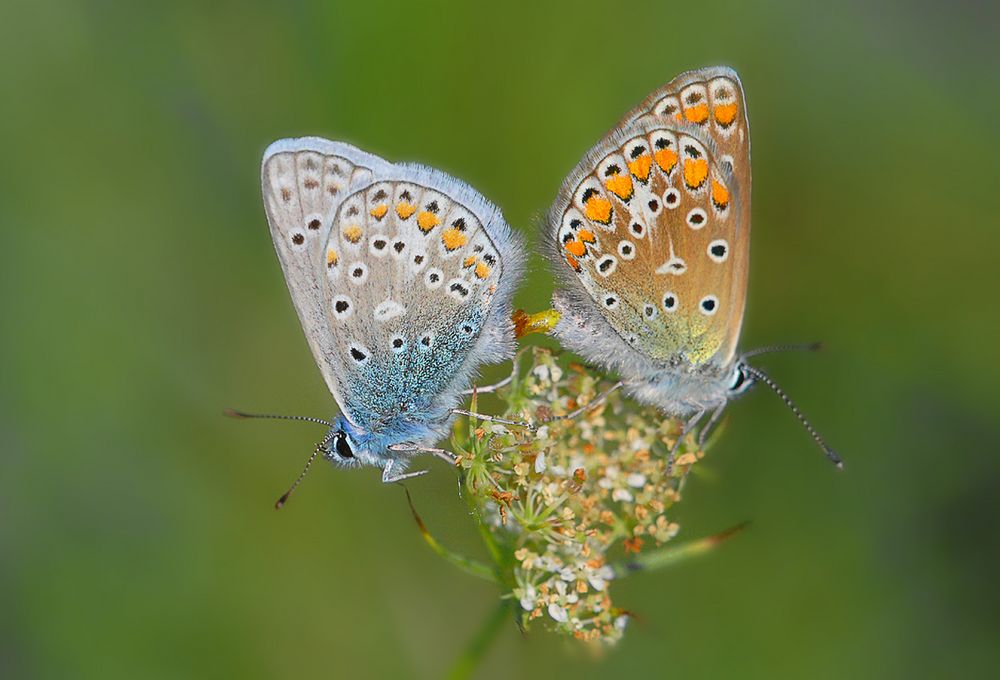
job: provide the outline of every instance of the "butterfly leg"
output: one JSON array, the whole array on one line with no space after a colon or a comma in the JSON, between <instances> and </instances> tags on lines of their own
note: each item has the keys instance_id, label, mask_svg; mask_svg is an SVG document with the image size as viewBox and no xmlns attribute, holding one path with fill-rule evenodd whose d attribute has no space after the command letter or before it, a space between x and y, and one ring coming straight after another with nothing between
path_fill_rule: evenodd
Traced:
<instances>
[{"instance_id":1,"label":"butterfly leg","mask_svg":"<svg viewBox=\"0 0 1000 680\"><path fill-rule=\"evenodd\" d=\"M544 422L551 422L561 420L573 419L581 415L604 402L613 392L619 389L624 385L624 381L619 381L607 389L599 394L593 399L585 405L578 408L566 414L551 417Z\"/></svg>"},{"instance_id":2,"label":"butterfly leg","mask_svg":"<svg viewBox=\"0 0 1000 680\"><path fill-rule=\"evenodd\" d=\"M708 438L720 419L724 410L728 403L727 401L723 401L713 412L709 420L704 427L700 429L697 441L699 449L703 447Z\"/></svg>"},{"instance_id":3,"label":"butterfly leg","mask_svg":"<svg viewBox=\"0 0 1000 680\"><path fill-rule=\"evenodd\" d=\"M695 428L700 420L703 418L707 411L705 409L701 409L685 423L680 434L673 445L668 456L667 466L668 470L672 470L676 455L685 439Z\"/></svg>"},{"instance_id":4,"label":"butterfly leg","mask_svg":"<svg viewBox=\"0 0 1000 680\"><path fill-rule=\"evenodd\" d=\"M387 448L392 451L407 452L418 452L429 453L437 457L453 466L457 460L457 456L451 452L440 448L419 446L411 444L399 444L391 445Z\"/></svg>"},{"instance_id":5,"label":"butterfly leg","mask_svg":"<svg viewBox=\"0 0 1000 680\"><path fill-rule=\"evenodd\" d=\"M521 421L517 421L500 418L463 409L451 409L452 413L476 418L481 421L514 426L523 427L532 431L536 429L535 425L529 422Z\"/></svg>"},{"instance_id":6,"label":"butterfly leg","mask_svg":"<svg viewBox=\"0 0 1000 680\"><path fill-rule=\"evenodd\" d=\"M428 470L422 470L406 473L402 471L401 467L396 461L390 460L383 469L382 481L387 484L398 482L427 474Z\"/></svg>"},{"instance_id":7,"label":"butterfly leg","mask_svg":"<svg viewBox=\"0 0 1000 680\"><path fill-rule=\"evenodd\" d=\"M512 382L515 376L513 371L511 375L496 383L489 385L479 387L475 387L463 391L462 395L482 394L494 392L506 386Z\"/></svg>"}]
</instances>

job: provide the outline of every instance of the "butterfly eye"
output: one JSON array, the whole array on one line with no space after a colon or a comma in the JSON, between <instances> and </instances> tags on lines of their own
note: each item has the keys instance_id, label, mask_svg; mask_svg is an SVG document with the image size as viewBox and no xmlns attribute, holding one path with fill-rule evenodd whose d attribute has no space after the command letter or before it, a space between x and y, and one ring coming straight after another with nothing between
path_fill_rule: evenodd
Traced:
<instances>
[{"instance_id":1,"label":"butterfly eye","mask_svg":"<svg viewBox=\"0 0 1000 680\"><path fill-rule=\"evenodd\" d=\"M343 459L354 459L355 456L345 434L341 432L335 439L335 450L338 456Z\"/></svg>"},{"instance_id":2,"label":"butterfly eye","mask_svg":"<svg viewBox=\"0 0 1000 680\"><path fill-rule=\"evenodd\" d=\"M734 367L733 374L728 388L731 393L739 393L750 387L751 382L749 381L742 365L738 365Z\"/></svg>"}]
</instances>

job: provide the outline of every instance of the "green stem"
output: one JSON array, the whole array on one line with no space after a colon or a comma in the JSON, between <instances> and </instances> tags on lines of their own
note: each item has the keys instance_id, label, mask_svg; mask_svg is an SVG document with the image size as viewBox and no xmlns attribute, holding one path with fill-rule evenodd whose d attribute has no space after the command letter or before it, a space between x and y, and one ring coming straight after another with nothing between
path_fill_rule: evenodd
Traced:
<instances>
[{"instance_id":1,"label":"green stem","mask_svg":"<svg viewBox=\"0 0 1000 680\"><path fill-rule=\"evenodd\" d=\"M465 572L496 584L497 579L493 569L486 565L471 558L465 557L446 548L437 541L428 530L414 507L409 491L404 487L406 497L414 519L423 538L434 552Z\"/></svg>"},{"instance_id":2,"label":"green stem","mask_svg":"<svg viewBox=\"0 0 1000 680\"><path fill-rule=\"evenodd\" d=\"M637 571L650 571L670 566L680 561L703 554L748 526L748 521L714 535L695 540L676 546L671 546L637 555L626 562L612 565L616 576L620 578Z\"/></svg>"},{"instance_id":3,"label":"green stem","mask_svg":"<svg viewBox=\"0 0 1000 680\"><path fill-rule=\"evenodd\" d=\"M512 604L507 600L500 600L498 605L467 645L456 660L446 677L450 680L462 680L470 677L484 657L489 647L509 617L509 611Z\"/></svg>"}]
</instances>

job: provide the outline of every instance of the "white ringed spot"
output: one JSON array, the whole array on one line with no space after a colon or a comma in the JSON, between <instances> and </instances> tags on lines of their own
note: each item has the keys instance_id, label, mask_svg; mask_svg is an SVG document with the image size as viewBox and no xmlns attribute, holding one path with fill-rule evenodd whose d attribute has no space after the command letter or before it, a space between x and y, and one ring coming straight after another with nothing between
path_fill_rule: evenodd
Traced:
<instances>
[{"instance_id":1,"label":"white ringed spot","mask_svg":"<svg viewBox=\"0 0 1000 680\"><path fill-rule=\"evenodd\" d=\"M705 210L701 208L693 208L688 213L686 219L687 224L691 229L698 230L704 227L707 221L707 214Z\"/></svg>"},{"instance_id":2,"label":"white ringed spot","mask_svg":"<svg viewBox=\"0 0 1000 680\"><path fill-rule=\"evenodd\" d=\"M623 240L618 243L617 250L620 257L624 260L633 260L636 255L635 245L631 241Z\"/></svg>"},{"instance_id":3,"label":"white ringed spot","mask_svg":"<svg viewBox=\"0 0 1000 680\"><path fill-rule=\"evenodd\" d=\"M363 262L355 262L349 266L348 270L351 283L355 285L364 285L368 279L369 271L367 265Z\"/></svg>"},{"instance_id":4,"label":"white ringed spot","mask_svg":"<svg viewBox=\"0 0 1000 680\"><path fill-rule=\"evenodd\" d=\"M707 316L713 316L718 310L718 298L713 295L708 295L701 299L699 303L699 310Z\"/></svg>"},{"instance_id":5,"label":"white ringed spot","mask_svg":"<svg viewBox=\"0 0 1000 680\"><path fill-rule=\"evenodd\" d=\"M345 320L351 316L354 310L353 301L350 297L344 294L336 296L332 302L333 313L335 318L339 320Z\"/></svg>"},{"instance_id":6,"label":"white ringed spot","mask_svg":"<svg viewBox=\"0 0 1000 680\"><path fill-rule=\"evenodd\" d=\"M390 340L390 348L393 353L400 354L406 351L406 338L401 334L394 334Z\"/></svg>"},{"instance_id":7,"label":"white ringed spot","mask_svg":"<svg viewBox=\"0 0 1000 680\"><path fill-rule=\"evenodd\" d=\"M611 275L616 270L617 264L617 259L610 255L605 255L598 260L596 267L600 275L607 277Z\"/></svg>"},{"instance_id":8,"label":"white ringed spot","mask_svg":"<svg viewBox=\"0 0 1000 680\"><path fill-rule=\"evenodd\" d=\"M384 322L405 314L407 309L402 305L390 298L383 301L375 308L373 316L376 321Z\"/></svg>"},{"instance_id":9,"label":"white ringed spot","mask_svg":"<svg viewBox=\"0 0 1000 680\"><path fill-rule=\"evenodd\" d=\"M669 209L676 209L680 204L680 200L681 196L679 191L677 188L671 187L664 192L663 199L663 204Z\"/></svg>"},{"instance_id":10,"label":"white ringed spot","mask_svg":"<svg viewBox=\"0 0 1000 680\"><path fill-rule=\"evenodd\" d=\"M710 259L717 263L722 263L728 259L729 251L729 247L728 242L724 239L717 239L708 244L707 253Z\"/></svg>"},{"instance_id":11,"label":"white ringed spot","mask_svg":"<svg viewBox=\"0 0 1000 680\"><path fill-rule=\"evenodd\" d=\"M368 361L370 354L369 350L363 345L357 342L352 341L349 345L348 353L355 364L362 365Z\"/></svg>"},{"instance_id":12,"label":"white ringed spot","mask_svg":"<svg viewBox=\"0 0 1000 680\"><path fill-rule=\"evenodd\" d=\"M654 273L661 274L670 274L679 276L685 273L687 268L686 263L682 258L673 255L665 262L656 269Z\"/></svg>"},{"instance_id":13,"label":"white ringed spot","mask_svg":"<svg viewBox=\"0 0 1000 680\"><path fill-rule=\"evenodd\" d=\"M383 234L375 234L370 238L369 245L369 252L376 257L384 257L389 251L389 238Z\"/></svg>"},{"instance_id":14,"label":"white ringed spot","mask_svg":"<svg viewBox=\"0 0 1000 680\"><path fill-rule=\"evenodd\" d=\"M453 278L448 283L447 294L457 300L461 301L467 298L470 292L470 287L469 282L461 278Z\"/></svg>"},{"instance_id":15,"label":"white ringed spot","mask_svg":"<svg viewBox=\"0 0 1000 680\"><path fill-rule=\"evenodd\" d=\"M443 271L437 267L432 267L425 272L424 280L426 287L430 289L435 289L441 286L443 282Z\"/></svg>"},{"instance_id":16,"label":"white ringed spot","mask_svg":"<svg viewBox=\"0 0 1000 680\"><path fill-rule=\"evenodd\" d=\"M670 313L675 312L678 307L678 296L672 291L667 291L662 298L662 305L665 312Z\"/></svg>"}]
</instances>

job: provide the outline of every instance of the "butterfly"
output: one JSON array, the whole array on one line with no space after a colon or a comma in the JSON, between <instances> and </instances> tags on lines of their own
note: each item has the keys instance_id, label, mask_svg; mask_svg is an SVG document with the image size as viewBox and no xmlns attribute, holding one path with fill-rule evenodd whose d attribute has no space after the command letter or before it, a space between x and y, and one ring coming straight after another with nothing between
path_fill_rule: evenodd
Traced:
<instances>
[{"instance_id":1,"label":"butterfly","mask_svg":"<svg viewBox=\"0 0 1000 680\"><path fill-rule=\"evenodd\" d=\"M746 361L753 355L790 347L771 347L739 354L737 348L745 310L750 240L751 184L750 139L745 96L738 74L729 67L714 67L682 73L631 111L586 154L565 180L547 216L546 250L561 283L552 300L560 318L553 332L564 346L603 368L617 372L622 379L611 390L622 387L640 402L656 405L667 414L688 419L678 443L708 415L709 421L699 434L703 440L731 400L747 392L757 381L768 385L787 403L830 459L841 466L841 461L772 379Z\"/></svg>"},{"instance_id":2,"label":"butterfly","mask_svg":"<svg viewBox=\"0 0 1000 680\"><path fill-rule=\"evenodd\" d=\"M480 366L512 357L515 341L510 320L511 299L523 271L524 246L497 208L472 187L440 171L420 165L391 163L347 144L316 138L278 140L266 149L262 163L262 190L268 223L287 286L316 363L341 412L332 421L298 416L276 416L322 423L329 427L326 437L318 444L305 468L320 454L336 465L381 467L383 482L395 482L427 471L405 472L411 456L426 451L450 459L450 454L432 445L447 434L463 392ZM277 503L280 508L306 471ZM242 417L269 417L233 412Z\"/></svg>"}]
</instances>

